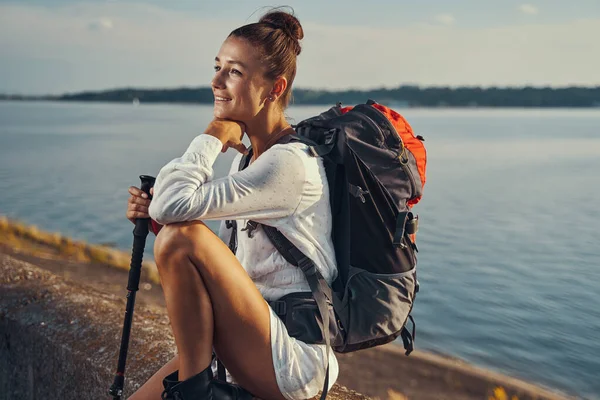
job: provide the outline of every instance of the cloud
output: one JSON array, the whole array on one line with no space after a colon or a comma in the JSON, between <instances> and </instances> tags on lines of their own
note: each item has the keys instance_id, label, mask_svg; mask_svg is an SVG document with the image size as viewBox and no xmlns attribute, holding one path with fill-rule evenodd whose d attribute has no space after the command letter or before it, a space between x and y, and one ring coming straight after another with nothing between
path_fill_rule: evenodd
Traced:
<instances>
[{"instance_id":1,"label":"cloud","mask_svg":"<svg viewBox=\"0 0 600 400\"><path fill-rule=\"evenodd\" d=\"M536 7L530 4L521 4L518 8L522 13L530 15L535 15L539 13L539 9Z\"/></svg>"},{"instance_id":2,"label":"cloud","mask_svg":"<svg viewBox=\"0 0 600 400\"><path fill-rule=\"evenodd\" d=\"M112 29L113 25L113 23L110 19L106 18L101 18L100 21L101 26L106 29Z\"/></svg>"},{"instance_id":3,"label":"cloud","mask_svg":"<svg viewBox=\"0 0 600 400\"><path fill-rule=\"evenodd\" d=\"M454 24L455 20L455 17L451 14L440 14L435 16L435 20L440 23L446 25L450 25Z\"/></svg>"},{"instance_id":4,"label":"cloud","mask_svg":"<svg viewBox=\"0 0 600 400\"><path fill-rule=\"evenodd\" d=\"M101 18L88 24L88 29L96 31L99 30L109 30L113 28L113 22L111 19L107 18Z\"/></svg>"}]
</instances>

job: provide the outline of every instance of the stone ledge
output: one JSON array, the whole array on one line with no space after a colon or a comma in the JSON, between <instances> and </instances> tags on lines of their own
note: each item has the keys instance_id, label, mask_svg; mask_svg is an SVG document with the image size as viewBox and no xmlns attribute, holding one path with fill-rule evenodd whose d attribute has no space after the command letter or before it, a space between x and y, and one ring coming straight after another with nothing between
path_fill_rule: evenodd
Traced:
<instances>
[{"instance_id":1,"label":"stone ledge","mask_svg":"<svg viewBox=\"0 0 600 400\"><path fill-rule=\"evenodd\" d=\"M6 399L109 399L108 389L114 378L125 308L125 299L64 280L31 264L3 255L0 259L0 382L0 391ZM167 315L162 308L136 305L127 361L125 395L130 395L176 353ZM333 400L342 399L369 399L364 396L336 384L328 397Z\"/></svg>"}]
</instances>

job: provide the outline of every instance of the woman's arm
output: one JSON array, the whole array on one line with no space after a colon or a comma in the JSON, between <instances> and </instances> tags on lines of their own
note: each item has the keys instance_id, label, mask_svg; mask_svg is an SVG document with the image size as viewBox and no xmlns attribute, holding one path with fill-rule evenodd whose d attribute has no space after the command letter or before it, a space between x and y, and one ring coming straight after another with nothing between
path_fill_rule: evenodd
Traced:
<instances>
[{"instance_id":1,"label":"woman's arm","mask_svg":"<svg viewBox=\"0 0 600 400\"><path fill-rule=\"evenodd\" d=\"M210 135L202 134L194 139L182 157L173 160L160 170L154 186L154 196L149 209L150 216L160 224L166 224L194 220L225 219L255 219L278 218L290 215L294 212L301 200L305 177L305 167L298 149L290 146L276 145L262 155L246 169L216 180L212 180L213 172L212 166L224 144L218 139Z\"/></svg>"}]
</instances>

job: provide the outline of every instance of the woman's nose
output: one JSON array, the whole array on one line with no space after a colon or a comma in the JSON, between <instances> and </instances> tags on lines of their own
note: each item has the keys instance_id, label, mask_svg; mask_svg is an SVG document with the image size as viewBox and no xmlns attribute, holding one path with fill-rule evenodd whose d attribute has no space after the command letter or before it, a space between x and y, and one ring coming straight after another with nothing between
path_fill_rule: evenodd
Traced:
<instances>
[{"instance_id":1,"label":"woman's nose","mask_svg":"<svg viewBox=\"0 0 600 400\"><path fill-rule=\"evenodd\" d=\"M211 81L211 85L213 88L217 88L222 89L225 87L224 81L220 72L216 72Z\"/></svg>"}]
</instances>

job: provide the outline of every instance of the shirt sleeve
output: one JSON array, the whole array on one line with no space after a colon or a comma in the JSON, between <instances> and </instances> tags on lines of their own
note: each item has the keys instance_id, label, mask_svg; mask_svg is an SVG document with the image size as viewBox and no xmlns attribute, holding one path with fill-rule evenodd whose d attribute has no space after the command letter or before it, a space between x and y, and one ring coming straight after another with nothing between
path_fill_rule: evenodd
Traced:
<instances>
[{"instance_id":1,"label":"shirt sleeve","mask_svg":"<svg viewBox=\"0 0 600 400\"><path fill-rule=\"evenodd\" d=\"M298 149L292 146L276 145L271 148L244 170L232 173L225 177L213 180L213 164L222 148L222 143L213 136L202 134L194 139L182 157L174 159L161 169L155 182L153 199L149 209L151 218L162 224L196 220L243 219L256 219L281 218L293 214L301 200L305 179L305 167Z\"/></svg>"}]
</instances>

